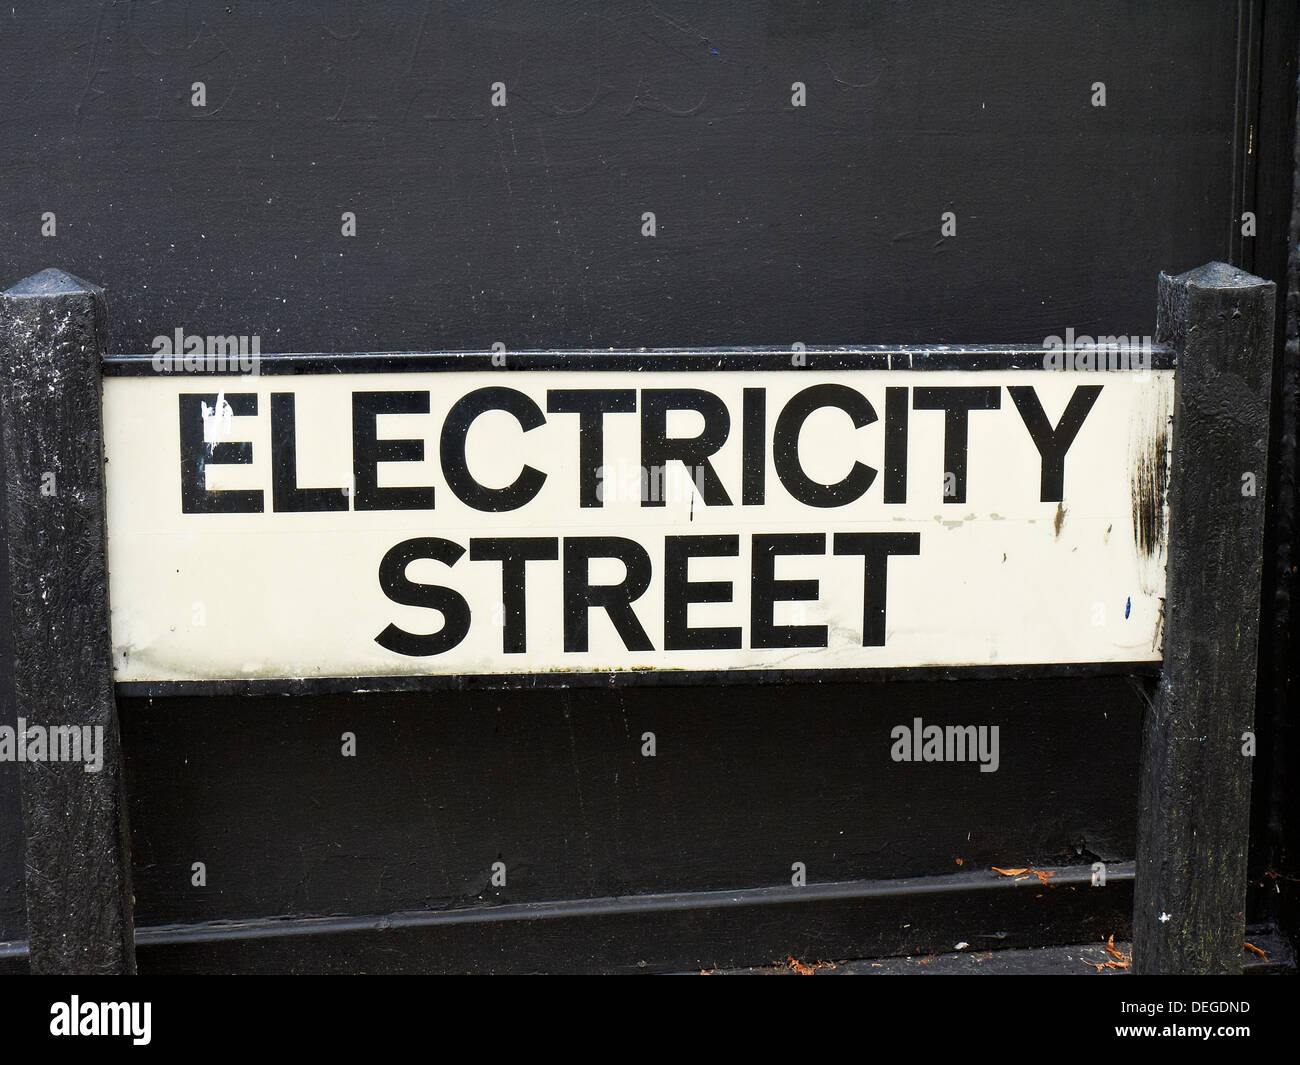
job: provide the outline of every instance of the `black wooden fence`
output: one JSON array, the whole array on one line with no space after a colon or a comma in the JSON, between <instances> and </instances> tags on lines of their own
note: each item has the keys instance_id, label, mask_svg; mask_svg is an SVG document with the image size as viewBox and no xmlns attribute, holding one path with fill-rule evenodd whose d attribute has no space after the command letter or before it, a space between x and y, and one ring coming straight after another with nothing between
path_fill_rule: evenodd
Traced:
<instances>
[{"instance_id":1,"label":"black wooden fence","mask_svg":"<svg viewBox=\"0 0 1300 1065\"><path fill-rule=\"evenodd\" d=\"M847 958L939 947L948 927L937 915L955 910L1002 931L1003 945L1067 941L1081 929L1115 928L1131 885L1135 966L1139 972L1232 972L1241 969L1251 763L1242 745L1253 732L1273 339L1274 284L1217 263L1159 281L1158 340L1176 362L1163 667L1143 730L1136 868L1112 864L1107 891L1097 893L1088 862L1065 867L1042 894L979 870L944 876L837 879L804 887L737 885L735 890L691 890L686 876L673 891L591 892L589 898L448 906L272 921L134 927L131 886L134 860L124 812L123 770L139 757L138 787L148 788L148 759L187 750L174 729L171 741L129 724L168 714L203 720L203 696L127 700L122 742L109 647L100 393L105 347L105 302L100 289L50 269L5 292L0 340L6 502L17 708L20 717L104 727L106 771L88 776L79 764L28 762L20 765L28 938L7 951L9 962L39 972L132 972L138 951L150 971L222 968L282 970L488 968L622 968L755 963L798 950L814 924L821 944ZM804 743L821 743L826 760L834 762L834 721L854 707L828 701L803 712ZM693 714L726 718L724 677L701 692ZM578 962L554 944L586 937L599 943ZM310 713L282 701L264 707L265 714L300 713L299 727L312 728ZM740 697L779 704L796 688L776 687ZM202 794L183 797L196 824L205 821ZM559 823L575 813L559 798L543 816ZM336 823L337 861L348 862L348 831ZM518 726L527 712L525 692L514 710L496 709ZM242 786L256 790L265 766L249 765ZM350 696L357 717L389 711ZM1067 698L1086 695L1086 676L1059 690ZM458 742L474 744L476 728L453 724ZM732 764L717 774L743 776L758 767ZM870 698L895 698L894 686L876 684ZM568 836L580 836L590 824L567 824ZM327 817L319 839L328 847L332 829ZM1243 476L1254 478L1255 491L1242 492ZM52 472L59 491L42 492ZM962 687L999 682L961 679ZM914 695L900 685L898 704ZM474 687L495 698L488 681Z\"/></svg>"}]
</instances>

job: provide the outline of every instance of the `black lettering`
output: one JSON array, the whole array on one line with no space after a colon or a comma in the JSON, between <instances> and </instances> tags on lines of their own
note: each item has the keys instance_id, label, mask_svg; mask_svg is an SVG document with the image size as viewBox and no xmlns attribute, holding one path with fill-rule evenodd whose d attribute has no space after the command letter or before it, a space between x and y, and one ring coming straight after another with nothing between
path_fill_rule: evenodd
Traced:
<instances>
[{"instance_id":1,"label":"black lettering","mask_svg":"<svg viewBox=\"0 0 1300 1065\"><path fill-rule=\"evenodd\" d=\"M481 512L502 512L517 509L536 497L546 479L546 474L526 464L514 483L502 488L488 488L478 483L469 472L465 449L470 426L479 415L490 410L500 410L513 415L525 432L545 424L545 416L532 399L517 390L497 386L477 389L458 400L449 411L441 433L440 447L442 470L449 486L461 501Z\"/></svg>"},{"instance_id":2,"label":"black lettering","mask_svg":"<svg viewBox=\"0 0 1300 1065\"><path fill-rule=\"evenodd\" d=\"M594 537L569 537L564 540L563 578L564 618L564 648L566 653L587 651L589 642L588 625L590 608L604 608L628 651L653 651L653 646L630 605L648 590L651 578L651 561L645 549L635 541L621 537L598 536ZM591 585L589 575L589 561L597 557L616 558L623 562L626 572L624 580L614 585Z\"/></svg>"},{"instance_id":3,"label":"black lettering","mask_svg":"<svg viewBox=\"0 0 1300 1065\"><path fill-rule=\"evenodd\" d=\"M457 591L440 586L420 584L409 580L405 572L408 564L417 559L432 559L450 567L464 554L464 548L453 542L433 536L403 540L389 550L380 562L378 576L381 588L390 600L401 605L421 607L437 610L443 615L443 628L432 634L411 634L390 623L374 640L386 649L409 657L421 657L440 654L457 646L468 633L471 619L469 605Z\"/></svg>"},{"instance_id":4,"label":"black lettering","mask_svg":"<svg viewBox=\"0 0 1300 1065\"><path fill-rule=\"evenodd\" d=\"M603 418L606 413L633 413L636 409L636 390L570 389L556 389L547 391L547 413L575 413L579 415L579 482L580 506L584 508L600 508L603 503L599 471L603 465L604 440L603 435Z\"/></svg>"},{"instance_id":5,"label":"black lettering","mask_svg":"<svg viewBox=\"0 0 1300 1065\"><path fill-rule=\"evenodd\" d=\"M526 562L536 560L555 560L559 557L558 539L553 537L503 537L499 538L474 538L469 541L470 561L499 561L502 565L503 653L517 654L526 652Z\"/></svg>"},{"instance_id":6,"label":"black lettering","mask_svg":"<svg viewBox=\"0 0 1300 1065\"><path fill-rule=\"evenodd\" d=\"M252 442L231 442L205 443L203 409L205 405L215 412L218 400L217 394L179 394L179 429L182 513L255 513L263 511L263 492L259 490L231 490L209 491L206 486L206 470L210 464L253 464ZM258 398L257 393L232 393L224 396L234 416L252 416L257 414Z\"/></svg>"},{"instance_id":7,"label":"black lettering","mask_svg":"<svg viewBox=\"0 0 1300 1065\"><path fill-rule=\"evenodd\" d=\"M916 387L913 393L913 409L940 410L945 411L945 462L943 503L962 503L966 502L969 411L974 410L995 410L1000 408L1000 388L996 386L980 387Z\"/></svg>"},{"instance_id":8,"label":"black lettering","mask_svg":"<svg viewBox=\"0 0 1300 1065\"><path fill-rule=\"evenodd\" d=\"M780 555L825 555L825 534L798 533L793 534L754 534L752 545L751 622L751 648L828 647L828 631L826 626L794 625L776 625L773 620L774 604L778 602L817 601L819 591L818 580L776 580L775 575L775 559Z\"/></svg>"},{"instance_id":9,"label":"black lettering","mask_svg":"<svg viewBox=\"0 0 1300 1065\"><path fill-rule=\"evenodd\" d=\"M730 415L724 402L715 394L699 389L644 389L641 399L641 465L652 486L663 486L666 462L677 459L685 465L697 487L703 502L711 506L731 506L731 500L708 459L724 445L730 430ZM691 438L668 438L666 425L668 410L691 410L702 414L705 424L699 435ZM663 491L651 491L648 498L642 498L642 506L663 506L665 502Z\"/></svg>"},{"instance_id":10,"label":"black lettering","mask_svg":"<svg viewBox=\"0 0 1300 1065\"><path fill-rule=\"evenodd\" d=\"M688 576L689 560L693 557L736 557L739 552L739 537L735 535L694 535L690 536L666 536L665 541L664 601L664 645L666 650L739 649L742 645L742 633L740 627L689 627L688 622L688 609L690 603L730 603L733 597L731 581L690 582Z\"/></svg>"},{"instance_id":11,"label":"black lettering","mask_svg":"<svg viewBox=\"0 0 1300 1065\"><path fill-rule=\"evenodd\" d=\"M817 384L801 391L788 402L777 419L773 440L773 458L776 471L783 484L793 497L806 505L822 508L843 506L855 500L867 491L877 475L877 471L856 460L848 474L840 481L830 485L822 484L809 478L800 462L798 449L801 430L807 418L815 411L824 407L835 407L849 414L856 429L876 421L877 416L870 402L860 393L841 384Z\"/></svg>"},{"instance_id":12,"label":"black lettering","mask_svg":"<svg viewBox=\"0 0 1300 1065\"><path fill-rule=\"evenodd\" d=\"M352 403L353 455L355 491L353 506L358 511L393 510L425 510L434 508L434 487L378 487L377 465L381 462L418 462L424 459L425 446L422 439L377 439L377 417L382 414L428 414L430 394L426 391L353 392Z\"/></svg>"},{"instance_id":13,"label":"black lettering","mask_svg":"<svg viewBox=\"0 0 1300 1065\"><path fill-rule=\"evenodd\" d=\"M1057 426L1052 428L1034 388L1030 386L1009 387L1010 394L1041 456L1040 501L1047 502L1063 500L1064 467L1066 454L1104 386L1088 385L1076 388Z\"/></svg>"},{"instance_id":14,"label":"black lettering","mask_svg":"<svg viewBox=\"0 0 1300 1065\"><path fill-rule=\"evenodd\" d=\"M762 388L744 388L743 393L742 434L743 469L742 482L742 506L763 505L765 501L766 454L764 445L766 432L766 391Z\"/></svg>"},{"instance_id":15,"label":"black lettering","mask_svg":"<svg viewBox=\"0 0 1300 1065\"><path fill-rule=\"evenodd\" d=\"M884 503L889 504L905 504L907 497L908 397L908 389L904 387L887 387L886 392L885 437L884 450Z\"/></svg>"},{"instance_id":16,"label":"black lettering","mask_svg":"<svg viewBox=\"0 0 1300 1065\"><path fill-rule=\"evenodd\" d=\"M887 571L889 555L918 555L920 551L920 533L836 533L833 538L833 554L838 555L862 555L864 562L864 601L862 646L884 646L886 634Z\"/></svg>"},{"instance_id":17,"label":"black lettering","mask_svg":"<svg viewBox=\"0 0 1300 1065\"><path fill-rule=\"evenodd\" d=\"M343 488L299 488L297 482L295 393L271 393L271 425L273 510L277 512L306 512L347 511L349 504Z\"/></svg>"}]
</instances>

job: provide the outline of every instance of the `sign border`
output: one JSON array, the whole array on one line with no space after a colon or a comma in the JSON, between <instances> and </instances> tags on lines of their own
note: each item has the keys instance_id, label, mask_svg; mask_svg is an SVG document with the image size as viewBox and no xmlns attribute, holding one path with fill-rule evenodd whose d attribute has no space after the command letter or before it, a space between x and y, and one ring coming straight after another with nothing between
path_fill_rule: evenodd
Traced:
<instances>
[{"instance_id":1,"label":"sign border","mask_svg":"<svg viewBox=\"0 0 1300 1065\"><path fill-rule=\"evenodd\" d=\"M193 371L161 369L152 354L115 354L102 357L104 377L236 377L443 372L486 372L562 370L587 372L632 371L678 372L731 371L797 372L838 371L1028 371L1074 373L1137 373L1176 369L1177 348L1164 343L1150 343L1148 365L1138 368L1102 365L1093 370L1047 370L1043 362L1053 348L995 344L814 346L802 348L760 346L756 347L520 350L501 352L481 351L436 352L276 353L256 355L256 374L238 368L238 361L252 356L230 357L236 366ZM291 695L492 690L502 691L745 684L794 684L1096 676L1159 676L1161 661L1140 660L1127 662L1030 663L914 666L870 668L689 670L685 669L508 673L306 677L114 682L117 693L124 698L220 695Z\"/></svg>"},{"instance_id":2,"label":"sign border","mask_svg":"<svg viewBox=\"0 0 1300 1065\"><path fill-rule=\"evenodd\" d=\"M708 371L983 371L1028 370L1083 373L1128 373L1176 369L1176 351L1166 344L1149 344L1150 364L1140 369L1102 366L1096 369L1050 370L1044 359L1056 349L1011 345L857 345L851 346L592 349L434 352L276 353L228 357L233 360L256 358L257 375L237 368L185 371L159 368L153 354L121 354L104 356L102 371L106 377L244 376L337 373L385 373L538 370L691 372ZM1085 352L1105 360L1104 349L1075 349L1076 355ZM212 356L194 356L210 364ZM798 365L791 358L796 354L803 357Z\"/></svg>"}]
</instances>

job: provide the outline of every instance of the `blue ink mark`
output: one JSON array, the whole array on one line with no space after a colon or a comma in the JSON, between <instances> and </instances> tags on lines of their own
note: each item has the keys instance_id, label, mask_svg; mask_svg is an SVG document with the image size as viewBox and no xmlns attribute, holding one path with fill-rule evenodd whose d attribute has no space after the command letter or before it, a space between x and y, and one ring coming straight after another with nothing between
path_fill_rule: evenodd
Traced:
<instances>
[{"instance_id":1,"label":"blue ink mark","mask_svg":"<svg viewBox=\"0 0 1300 1065\"><path fill-rule=\"evenodd\" d=\"M1129 618L1131 611L1131 605L1132 601L1130 596L1126 602L1125 612L1124 615L1125 619Z\"/></svg>"}]
</instances>

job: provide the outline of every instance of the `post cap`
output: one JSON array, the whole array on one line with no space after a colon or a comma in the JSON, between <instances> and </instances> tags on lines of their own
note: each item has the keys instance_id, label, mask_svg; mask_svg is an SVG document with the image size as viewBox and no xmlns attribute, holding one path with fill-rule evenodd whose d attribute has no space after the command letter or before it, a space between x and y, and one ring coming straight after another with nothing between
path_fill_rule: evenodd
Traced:
<instances>
[{"instance_id":1,"label":"post cap","mask_svg":"<svg viewBox=\"0 0 1300 1065\"><path fill-rule=\"evenodd\" d=\"M1168 284L1206 289L1249 289L1273 283L1231 265L1217 260L1177 275L1171 275L1162 271L1161 280Z\"/></svg>"},{"instance_id":2,"label":"post cap","mask_svg":"<svg viewBox=\"0 0 1300 1065\"><path fill-rule=\"evenodd\" d=\"M101 288L58 268L51 267L43 270L15 284L4 293L6 297L21 298L29 298L89 293L94 294L102 292Z\"/></svg>"}]
</instances>

